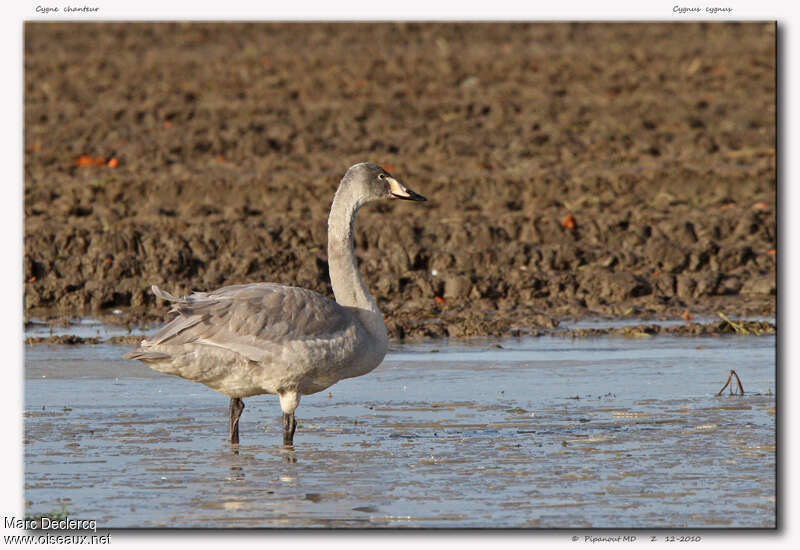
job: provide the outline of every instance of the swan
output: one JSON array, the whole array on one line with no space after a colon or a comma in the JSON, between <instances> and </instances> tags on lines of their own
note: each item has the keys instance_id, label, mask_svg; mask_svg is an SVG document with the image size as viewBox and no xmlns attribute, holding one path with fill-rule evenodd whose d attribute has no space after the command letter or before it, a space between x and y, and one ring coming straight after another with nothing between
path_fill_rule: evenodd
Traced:
<instances>
[{"instance_id":1,"label":"swan","mask_svg":"<svg viewBox=\"0 0 800 550\"><path fill-rule=\"evenodd\" d=\"M175 305L171 311L179 314L150 338L142 341L138 349L125 355L126 359L142 361L155 370L201 383L229 397L229 443L239 444L239 419L244 408L243 398L261 394L278 394L282 413L283 444L291 447L296 427L295 412L302 396L320 392L342 379L366 375L382 362L388 347L387 331L380 311L361 279L354 251L354 221L360 207L369 202L383 199L428 200L405 186L382 167L370 162L352 165L345 173L334 196L328 222L328 254L329 270L335 301L311 290L267 282L227 286L211 292L196 292L179 299L153 285L153 294Z\"/></svg>"}]
</instances>

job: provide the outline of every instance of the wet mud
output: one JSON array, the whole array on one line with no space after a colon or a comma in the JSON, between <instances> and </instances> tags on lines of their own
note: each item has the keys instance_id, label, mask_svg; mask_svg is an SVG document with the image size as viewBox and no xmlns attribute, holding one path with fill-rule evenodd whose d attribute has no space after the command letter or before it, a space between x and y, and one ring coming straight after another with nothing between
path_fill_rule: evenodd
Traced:
<instances>
[{"instance_id":1,"label":"wet mud","mask_svg":"<svg viewBox=\"0 0 800 550\"><path fill-rule=\"evenodd\" d=\"M307 287L330 295L326 253L326 217L338 180L349 165L366 160L381 163L430 201L422 205L388 204L363 208L356 225L357 253L363 278L384 312L391 337L460 337L532 333L587 316L678 319L680 315L776 315L775 26L767 23L483 24L344 24L188 23L27 23L25 27L24 282L26 317L56 320L92 316L108 322L138 325L166 320L168 308L149 292L153 283L177 295L243 282L272 281Z\"/></svg>"}]
</instances>

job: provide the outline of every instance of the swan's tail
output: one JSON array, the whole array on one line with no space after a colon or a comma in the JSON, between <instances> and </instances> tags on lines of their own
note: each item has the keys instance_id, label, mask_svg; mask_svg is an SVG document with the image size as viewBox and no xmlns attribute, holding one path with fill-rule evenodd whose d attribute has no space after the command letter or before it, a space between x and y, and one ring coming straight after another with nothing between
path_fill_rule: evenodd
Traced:
<instances>
[{"instance_id":1,"label":"swan's tail","mask_svg":"<svg viewBox=\"0 0 800 550\"><path fill-rule=\"evenodd\" d=\"M186 303L186 298L179 298L167 292L162 290L155 285L152 285L151 288L152 292L158 297L167 301L173 302Z\"/></svg>"},{"instance_id":2,"label":"swan's tail","mask_svg":"<svg viewBox=\"0 0 800 550\"><path fill-rule=\"evenodd\" d=\"M124 355L123 358L131 360L139 360L149 364L161 362L173 358L170 354L147 349L152 345L160 343L168 336L185 328L186 320L179 317L161 329L158 333L153 336L152 340L145 339L140 343L140 348ZM176 304L171 310L171 312L179 312L194 300L192 296L180 298L160 289L156 285L152 285L151 289L155 296L162 299ZM202 318L198 318L192 322L196 323ZM176 320L179 326L176 328Z\"/></svg>"}]
</instances>

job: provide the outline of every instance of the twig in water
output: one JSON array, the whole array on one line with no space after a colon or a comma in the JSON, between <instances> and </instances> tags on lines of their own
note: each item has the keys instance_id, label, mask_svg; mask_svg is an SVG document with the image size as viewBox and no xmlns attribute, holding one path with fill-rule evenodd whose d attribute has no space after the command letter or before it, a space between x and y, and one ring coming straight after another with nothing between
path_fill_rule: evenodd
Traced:
<instances>
[{"instance_id":1,"label":"twig in water","mask_svg":"<svg viewBox=\"0 0 800 550\"><path fill-rule=\"evenodd\" d=\"M731 382L734 377L736 382L738 386L739 395L744 395L743 386L740 379L735 371L731 370L728 378L725 384L722 388L718 393L717 396L720 396L726 388L730 386L729 391L730 395L734 395L734 386Z\"/></svg>"}]
</instances>

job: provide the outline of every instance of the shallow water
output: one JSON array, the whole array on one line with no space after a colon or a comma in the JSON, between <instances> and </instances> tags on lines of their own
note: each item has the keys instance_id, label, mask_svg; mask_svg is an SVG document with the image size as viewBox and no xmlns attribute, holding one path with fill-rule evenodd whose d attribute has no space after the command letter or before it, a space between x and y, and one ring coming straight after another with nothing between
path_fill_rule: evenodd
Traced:
<instances>
[{"instance_id":1,"label":"shallow water","mask_svg":"<svg viewBox=\"0 0 800 550\"><path fill-rule=\"evenodd\" d=\"M242 443L236 455L226 443L228 399L203 386L152 371L140 363L121 360L128 346L37 346L25 348L25 513L35 516L65 507L71 517L98 520L98 527L666 527L775 527L775 337L657 337L641 339L620 337L581 339L551 337L497 342L433 343L393 347L382 366L365 377L344 381L321 393L304 397L297 413L299 423L293 451L281 447L279 406L275 395L249 398L240 424ZM744 383L745 396L715 396L734 368Z\"/></svg>"},{"instance_id":2,"label":"shallow water","mask_svg":"<svg viewBox=\"0 0 800 550\"><path fill-rule=\"evenodd\" d=\"M96 319L90 318L76 319L68 324L50 323L35 318L28 321L25 325L25 338L32 337L40 337L72 335L84 338L98 337L104 339L117 336L140 335L146 335L154 333L160 327L127 327L120 325L114 325L104 324Z\"/></svg>"}]
</instances>

